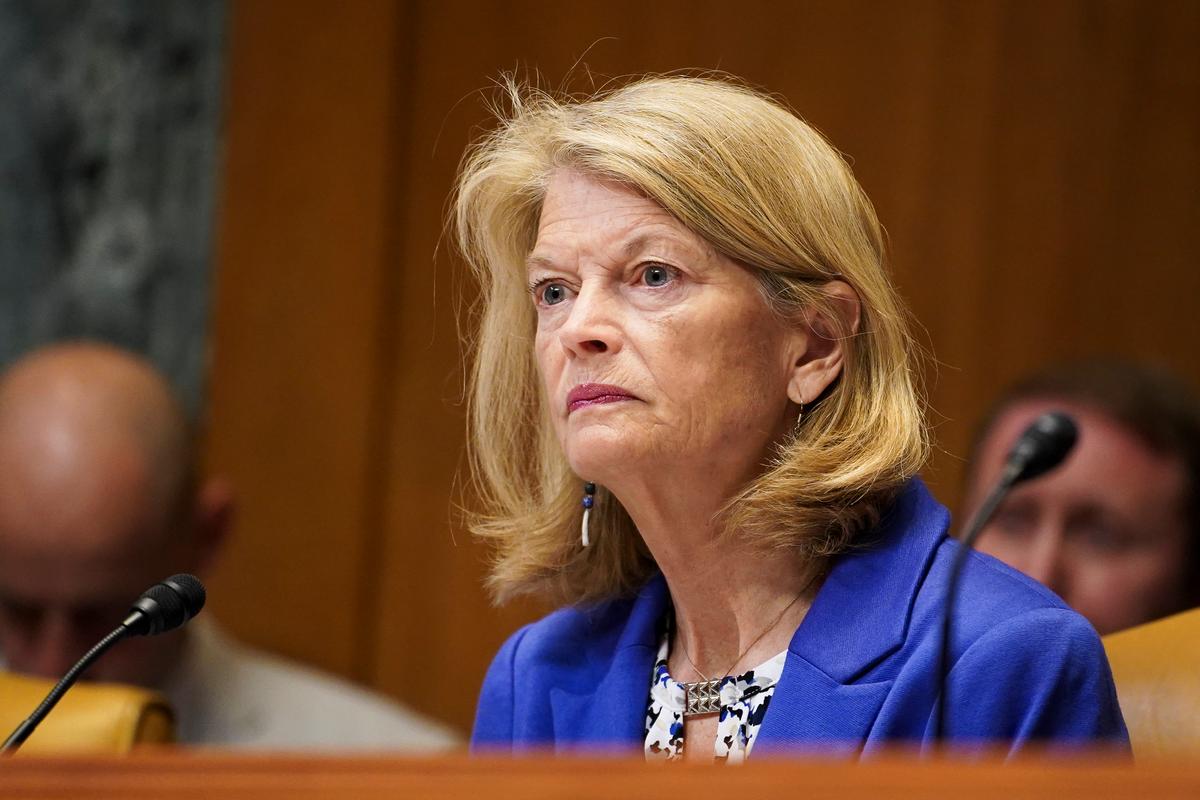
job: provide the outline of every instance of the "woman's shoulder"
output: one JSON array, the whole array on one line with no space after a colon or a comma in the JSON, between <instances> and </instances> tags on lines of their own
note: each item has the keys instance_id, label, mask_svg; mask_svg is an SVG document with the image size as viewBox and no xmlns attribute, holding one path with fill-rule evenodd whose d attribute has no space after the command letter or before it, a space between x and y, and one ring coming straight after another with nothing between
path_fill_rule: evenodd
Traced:
<instances>
[{"instance_id":1,"label":"woman's shoulder","mask_svg":"<svg viewBox=\"0 0 1200 800\"><path fill-rule=\"evenodd\" d=\"M861 678L882 679L898 670L910 670L940 650L940 639L950 570L962 544L949 536L950 516L917 479L904 488L891 512L886 516L869 546L844 556L835 566L810 615L816 616L801 651L839 681ZM1000 641L1002 650L1014 641L1013 651L1000 653L1007 658L1044 656L1064 645L1082 663L1103 663L1100 641L1088 622L1043 585L989 556L973 552L968 554L957 589L951 655L953 660L979 642L981 651ZM849 623L858 632L848 653L842 628ZM1041 643L1054 638L1057 648L1041 648Z\"/></svg>"},{"instance_id":2,"label":"woman's shoulder","mask_svg":"<svg viewBox=\"0 0 1200 800\"><path fill-rule=\"evenodd\" d=\"M949 534L950 520L945 510L916 479L906 488L897 505L897 517L884 533L884 540L879 552L863 560L875 576L899 573L898 587L910 586L914 623L922 616L939 619L944 606L951 566L963 545ZM967 556L957 588L955 624L965 635L978 635L991 626L1028 614L1058 618L1068 624L1090 627L1085 620L1042 584L988 555L973 550Z\"/></svg>"},{"instance_id":3,"label":"woman's shoulder","mask_svg":"<svg viewBox=\"0 0 1200 800\"><path fill-rule=\"evenodd\" d=\"M958 589L959 602L955 606L962 611L962 624L970 626L994 624L1030 613L1057 618L1069 623L1080 622L1090 627L1084 618L1072 609L1052 591L1034 579L993 557L973 550L967 555ZM957 549L963 545L952 539L944 543L939 552L931 576L944 581L945 575ZM945 588L934 585L935 589L944 592Z\"/></svg>"},{"instance_id":4,"label":"woman's shoulder","mask_svg":"<svg viewBox=\"0 0 1200 800\"><path fill-rule=\"evenodd\" d=\"M668 598L665 582L657 575L633 596L562 607L523 627L510 636L497 656L497 660L506 659L517 670L535 669L540 665L553 665L559 669L581 660L593 664L622 647L652 645L655 639L658 624L665 610Z\"/></svg>"},{"instance_id":5,"label":"woman's shoulder","mask_svg":"<svg viewBox=\"0 0 1200 800\"><path fill-rule=\"evenodd\" d=\"M1127 739L1103 645L1094 627L1047 588L1009 566L985 554L971 553L967 559L956 605L954 635L950 647L950 687L952 729L971 736L997 732L1016 742L1047 738L1063 741L1107 742L1126 749ZM926 631L931 639L940 633L940 615L936 623ZM952 551L960 545L951 540L944 549Z\"/></svg>"},{"instance_id":6,"label":"woman's shoulder","mask_svg":"<svg viewBox=\"0 0 1200 800\"><path fill-rule=\"evenodd\" d=\"M1043 585L987 554L973 552L968 554L957 590L954 618L954 638L950 645L952 663L957 663L964 657L988 653L1006 663L1045 666L1053 662L1057 669L1081 669L1087 672L1107 673L1101 640L1089 622ZM923 619L926 636L940 636L948 567L960 543L948 539L940 548L924 590L917 599L918 610L914 617Z\"/></svg>"},{"instance_id":7,"label":"woman's shoulder","mask_svg":"<svg viewBox=\"0 0 1200 800\"><path fill-rule=\"evenodd\" d=\"M506 642L501 651L510 650L513 658L527 661L551 659L559 661L564 657L580 653L580 648L598 640L610 639L628 613L621 601L608 601L590 606L567 606L557 609L537 620L521 627Z\"/></svg>"}]
</instances>

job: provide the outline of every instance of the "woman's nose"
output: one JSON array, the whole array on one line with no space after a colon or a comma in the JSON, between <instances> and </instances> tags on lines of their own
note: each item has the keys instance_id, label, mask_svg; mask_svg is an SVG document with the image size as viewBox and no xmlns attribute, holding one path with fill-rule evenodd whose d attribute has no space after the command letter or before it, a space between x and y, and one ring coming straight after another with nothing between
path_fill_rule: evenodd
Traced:
<instances>
[{"instance_id":1,"label":"woman's nose","mask_svg":"<svg viewBox=\"0 0 1200 800\"><path fill-rule=\"evenodd\" d=\"M603 288L583 286L574 299L566 321L560 329L560 340L565 350L577 358L606 353L611 354L619 350L621 343L621 331L618 322L619 315L616 302L608 296Z\"/></svg>"}]
</instances>

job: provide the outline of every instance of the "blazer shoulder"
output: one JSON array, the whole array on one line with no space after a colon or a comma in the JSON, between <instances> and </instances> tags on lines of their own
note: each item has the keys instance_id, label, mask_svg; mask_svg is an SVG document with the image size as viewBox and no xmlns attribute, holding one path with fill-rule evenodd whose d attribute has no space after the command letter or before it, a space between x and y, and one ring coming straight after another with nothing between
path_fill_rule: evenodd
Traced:
<instances>
[{"instance_id":1,"label":"blazer shoulder","mask_svg":"<svg viewBox=\"0 0 1200 800\"><path fill-rule=\"evenodd\" d=\"M949 677L950 705L954 710L950 731L970 737L990 737L1010 740L1014 751L1031 740L1053 740L1057 742L1106 743L1127 751L1128 738L1103 646L1094 629L1082 616L1068 608L1048 605L1015 614L996 624L967 645L952 667Z\"/></svg>"},{"instance_id":2,"label":"blazer shoulder","mask_svg":"<svg viewBox=\"0 0 1200 800\"><path fill-rule=\"evenodd\" d=\"M1056 628L1060 636L1069 630L1080 639L1099 640L1087 620L1070 608L1050 590L1009 566L985 554L970 552L966 558L957 591L953 622L953 639L950 643L952 664L977 641L985 638L996 629ZM919 649L935 647L940 640L950 567L961 545L954 539L946 539L939 544L930 568L917 591L905 650L910 654ZM1037 637L1033 637L1017 647L1031 647Z\"/></svg>"},{"instance_id":3,"label":"blazer shoulder","mask_svg":"<svg viewBox=\"0 0 1200 800\"><path fill-rule=\"evenodd\" d=\"M550 713L550 693L555 690L578 690L594 686L594 681L605 673L623 637L629 637L630 601L613 600L592 606L563 607L519 629L507 639L492 661L481 688L471 746L477 751L508 751L526 744L553 742L554 728Z\"/></svg>"},{"instance_id":4,"label":"blazer shoulder","mask_svg":"<svg viewBox=\"0 0 1200 800\"><path fill-rule=\"evenodd\" d=\"M520 629L508 639L497 655L497 660L505 659L518 674L547 667L560 670L582 659L588 659L593 652L611 652L624 632L630 613L631 599L618 599L587 605L567 606L556 610Z\"/></svg>"},{"instance_id":5,"label":"blazer shoulder","mask_svg":"<svg viewBox=\"0 0 1200 800\"><path fill-rule=\"evenodd\" d=\"M967 626L964 633L978 625L985 629L1009 619L1042 609L1062 611L1086 625L1086 621L1053 592L1040 583L991 556L972 550L967 556L958 586L956 624ZM950 566L961 545L957 540L947 539L939 547L923 593L940 598L944 597Z\"/></svg>"}]
</instances>

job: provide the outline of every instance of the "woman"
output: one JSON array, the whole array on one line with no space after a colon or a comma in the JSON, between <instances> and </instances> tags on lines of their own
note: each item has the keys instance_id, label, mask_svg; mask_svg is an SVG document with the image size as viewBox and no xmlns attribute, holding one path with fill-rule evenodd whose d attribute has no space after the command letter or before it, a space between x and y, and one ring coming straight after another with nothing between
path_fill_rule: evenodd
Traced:
<instances>
[{"instance_id":1,"label":"woman","mask_svg":"<svg viewBox=\"0 0 1200 800\"><path fill-rule=\"evenodd\" d=\"M481 693L474 735L476 748L559 750L640 747L651 758L727 759L798 748L867 752L892 741L928 742L935 705L941 592L954 544L946 539L948 516L914 476L926 456L927 441L905 313L884 269L881 231L872 208L840 156L810 127L767 98L727 81L675 77L642 80L585 102L563 102L514 88L512 113L467 155L455 200L460 243L484 291L472 386L473 465L488 512L474 527L498 547L491 585L499 598L538 592L565 607L515 634L496 657ZM989 559L976 556L966 572L949 684L949 737L1023 742L1038 738L1126 740L1100 641L1084 621L1031 581Z\"/></svg>"}]
</instances>

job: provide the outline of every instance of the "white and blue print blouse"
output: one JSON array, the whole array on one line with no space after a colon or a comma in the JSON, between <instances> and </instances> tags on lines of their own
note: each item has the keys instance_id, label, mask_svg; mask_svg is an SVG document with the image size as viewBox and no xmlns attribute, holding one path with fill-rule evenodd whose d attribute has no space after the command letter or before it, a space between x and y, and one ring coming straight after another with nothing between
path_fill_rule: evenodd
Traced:
<instances>
[{"instance_id":1,"label":"white and blue print blouse","mask_svg":"<svg viewBox=\"0 0 1200 800\"><path fill-rule=\"evenodd\" d=\"M773 691L782 673L787 654L785 650L762 664L738 675L725 677L719 685L720 701L717 736L714 745L714 759L723 763L740 763L749 756L755 737L769 706ZM645 755L647 760L673 760L682 758L684 750L684 712L686 705L685 685L672 679L668 671L671 632L668 627L662 638L653 672L646 721Z\"/></svg>"}]
</instances>

